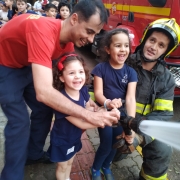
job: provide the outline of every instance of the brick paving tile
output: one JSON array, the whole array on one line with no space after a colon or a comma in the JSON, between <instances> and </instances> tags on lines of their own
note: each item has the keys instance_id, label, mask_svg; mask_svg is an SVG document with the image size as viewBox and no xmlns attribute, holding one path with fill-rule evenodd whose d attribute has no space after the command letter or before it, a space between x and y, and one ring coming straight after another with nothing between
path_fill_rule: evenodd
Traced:
<instances>
[{"instance_id":1,"label":"brick paving tile","mask_svg":"<svg viewBox=\"0 0 180 180\"><path fill-rule=\"evenodd\" d=\"M84 171L85 179L86 180L91 180L90 170L86 170Z\"/></svg>"},{"instance_id":2,"label":"brick paving tile","mask_svg":"<svg viewBox=\"0 0 180 180\"><path fill-rule=\"evenodd\" d=\"M89 139L85 131L82 135L81 139L82 141L82 149L76 155L74 159L70 176L71 180L91 180L90 169L94 160L95 152ZM54 163L52 164L36 164L28 166L25 167L25 175L24 180L56 180L55 174L56 168L56 164Z\"/></svg>"},{"instance_id":3,"label":"brick paving tile","mask_svg":"<svg viewBox=\"0 0 180 180\"><path fill-rule=\"evenodd\" d=\"M81 167L82 170L86 170L90 169L90 168L92 165L94 157L92 153L90 154L80 154L82 155L77 154L77 158Z\"/></svg>"},{"instance_id":4,"label":"brick paving tile","mask_svg":"<svg viewBox=\"0 0 180 180\"><path fill-rule=\"evenodd\" d=\"M86 154L90 153L94 153L94 149L92 145L89 141L89 139L82 139L81 141L83 145L83 148L76 154L80 154L83 153L81 154L88 153Z\"/></svg>"},{"instance_id":5,"label":"brick paving tile","mask_svg":"<svg viewBox=\"0 0 180 180\"><path fill-rule=\"evenodd\" d=\"M73 172L73 173L81 171L81 166L80 168L79 162L77 158L77 156L75 156L72 166L71 172Z\"/></svg>"},{"instance_id":6,"label":"brick paving tile","mask_svg":"<svg viewBox=\"0 0 180 180\"><path fill-rule=\"evenodd\" d=\"M70 176L72 180L91 180L90 169L92 165L94 158L95 154L94 149L91 144L87 135L86 136L86 132L85 131L82 135L81 139L82 143L82 148L76 155L74 159L71 172L71 176Z\"/></svg>"},{"instance_id":7,"label":"brick paving tile","mask_svg":"<svg viewBox=\"0 0 180 180\"><path fill-rule=\"evenodd\" d=\"M79 171L80 172L74 172L76 173L71 172L71 174L70 178L73 180L85 180L83 172Z\"/></svg>"},{"instance_id":8,"label":"brick paving tile","mask_svg":"<svg viewBox=\"0 0 180 180\"><path fill-rule=\"evenodd\" d=\"M89 180L93 179L91 177L90 169L92 166L94 159L95 155L95 151L86 133L87 132L83 133L81 138L82 144L82 149L77 153L73 163L71 172L71 176L70 176L72 180ZM103 176L102 174L102 179L104 179Z\"/></svg>"}]
</instances>

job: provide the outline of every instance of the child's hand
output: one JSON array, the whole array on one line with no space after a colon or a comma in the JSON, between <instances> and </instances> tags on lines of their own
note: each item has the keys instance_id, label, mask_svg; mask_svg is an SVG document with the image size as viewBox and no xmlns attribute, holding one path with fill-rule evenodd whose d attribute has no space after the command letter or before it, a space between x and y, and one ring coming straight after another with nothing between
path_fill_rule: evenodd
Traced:
<instances>
[{"instance_id":1,"label":"child's hand","mask_svg":"<svg viewBox=\"0 0 180 180\"><path fill-rule=\"evenodd\" d=\"M99 109L97 111L99 112L103 112L108 110L102 106L97 108Z\"/></svg>"},{"instance_id":2,"label":"child's hand","mask_svg":"<svg viewBox=\"0 0 180 180\"><path fill-rule=\"evenodd\" d=\"M116 112L119 117L120 120L120 115L121 115L120 111L116 108L112 108L114 109L110 110ZM114 124L112 125L116 127L117 125L118 124Z\"/></svg>"},{"instance_id":3,"label":"child's hand","mask_svg":"<svg viewBox=\"0 0 180 180\"><path fill-rule=\"evenodd\" d=\"M116 99L116 98L110 101L108 101L107 100L106 105L108 109L119 108L123 105L122 104L121 98Z\"/></svg>"},{"instance_id":4,"label":"child's hand","mask_svg":"<svg viewBox=\"0 0 180 180\"><path fill-rule=\"evenodd\" d=\"M90 97L89 101L90 105L93 109L94 112L99 111L99 107Z\"/></svg>"},{"instance_id":5,"label":"child's hand","mask_svg":"<svg viewBox=\"0 0 180 180\"><path fill-rule=\"evenodd\" d=\"M132 144L134 140L135 136L135 132L132 130L131 129L132 134L130 135L125 135L125 137L124 137L126 141L130 144Z\"/></svg>"}]
</instances>

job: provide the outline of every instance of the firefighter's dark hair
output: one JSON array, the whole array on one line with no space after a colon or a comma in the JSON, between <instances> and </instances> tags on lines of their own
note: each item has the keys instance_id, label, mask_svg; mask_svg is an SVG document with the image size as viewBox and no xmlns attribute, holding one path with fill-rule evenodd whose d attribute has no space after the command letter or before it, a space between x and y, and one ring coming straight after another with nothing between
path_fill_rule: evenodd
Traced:
<instances>
[{"instance_id":1,"label":"firefighter's dark hair","mask_svg":"<svg viewBox=\"0 0 180 180\"><path fill-rule=\"evenodd\" d=\"M84 21L88 22L88 21L93 14L94 16L97 12L100 16L101 23L99 24L106 23L107 23L108 17L107 11L102 1L100 0L82 0L78 2L74 7L71 13L72 16L73 13L77 13L79 18L79 21Z\"/></svg>"},{"instance_id":2,"label":"firefighter's dark hair","mask_svg":"<svg viewBox=\"0 0 180 180\"><path fill-rule=\"evenodd\" d=\"M64 68L61 70L58 69L58 64L62 57L72 54L75 54L75 52L69 52L71 53L66 53L61 56L57 61L56 59L54 63L53 61L53 87L58 90L60 91L61 90L64 88L64 83L60 81L59 77L62 76L64 69ZM90 77L89 70L87 68L85 63L84 62L83 58L77 55L78 56L68 56L62 63L64 67L69 63L72 61L77 60L81 62L85 72L86 77L86 81L85 84L89 84L90 82Z\"/></svg>"},{"instance_id":3,"label":"firefighter's dark hair","mask_svg":"<svg viewBox=\"0 0 180 180\"><path fill-rule=\"evenodd\" d=\"M104 34L102 40L100 42L100 47L99 51L100 59L103 61L108 61L110 57L110 56L106 51L105 49L107 48L109 49L112 42L112 38L114 35L123 33L126 34L129 40L129 51L130 51L129 55L131 54L131 43L129 34L128 30L120 28L115 28L117 29L114 29L105 33ZM129 56L127 57L129 58Z\"/></svg>"}]
</instances>

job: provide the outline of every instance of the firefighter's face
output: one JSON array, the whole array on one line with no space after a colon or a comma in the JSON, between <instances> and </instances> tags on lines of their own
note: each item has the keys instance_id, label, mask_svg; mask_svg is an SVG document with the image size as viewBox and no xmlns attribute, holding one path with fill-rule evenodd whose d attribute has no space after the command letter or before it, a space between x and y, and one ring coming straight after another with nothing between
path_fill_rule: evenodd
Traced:
<instances>
[{"instance_id":1,"label":"firefighter's face","mask_svg":"<svg viewBox=\"0 0 180 180\"><path fill-rule=\"evenodd\" d=\"M71 31L71 40L77 47L81 47L86 45L90 43L93 43L94 37L95 35L99 33L102 28L104 24L103 22L102 24L100 18L99 13L97 13L91 16L88 21L80 20L79 19L78 14L75 13L71 15L70 18L72 26Z\"/></svg>"},{"instance_id":2,"label":"firefighter's face","mask_svg":"<svg viewBox=\"0 0 180 180\"><path fill-rule=\"evenodd\" d=\"M166 52L167 49L170 42L170 40L165 34L160 32L154 31L146 41L143 49L143 53L146 58L150 60L155 60L157 59Z\"/></svg>"}]
</instances>

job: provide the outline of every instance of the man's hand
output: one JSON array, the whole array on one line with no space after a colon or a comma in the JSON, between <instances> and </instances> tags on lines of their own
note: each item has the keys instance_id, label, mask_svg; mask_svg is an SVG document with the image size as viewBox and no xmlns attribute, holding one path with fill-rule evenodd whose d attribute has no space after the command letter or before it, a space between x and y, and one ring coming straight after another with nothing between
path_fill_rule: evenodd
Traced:
<instances>
[{"instance_id":1,"label":"man's hand","mask_svg":"<svg viewBox=\"0 0 180 180\"><path fill-rule=\"evenodd\" d=\"M102 127L103 129L106 125L108 126L112 126L112 124L116 124L118 121L120 117L120 115L119 111L107 111L93 112L89 111L86 117L86 120L92 124L98 127Z\"/></svg>"}]
</instances>

